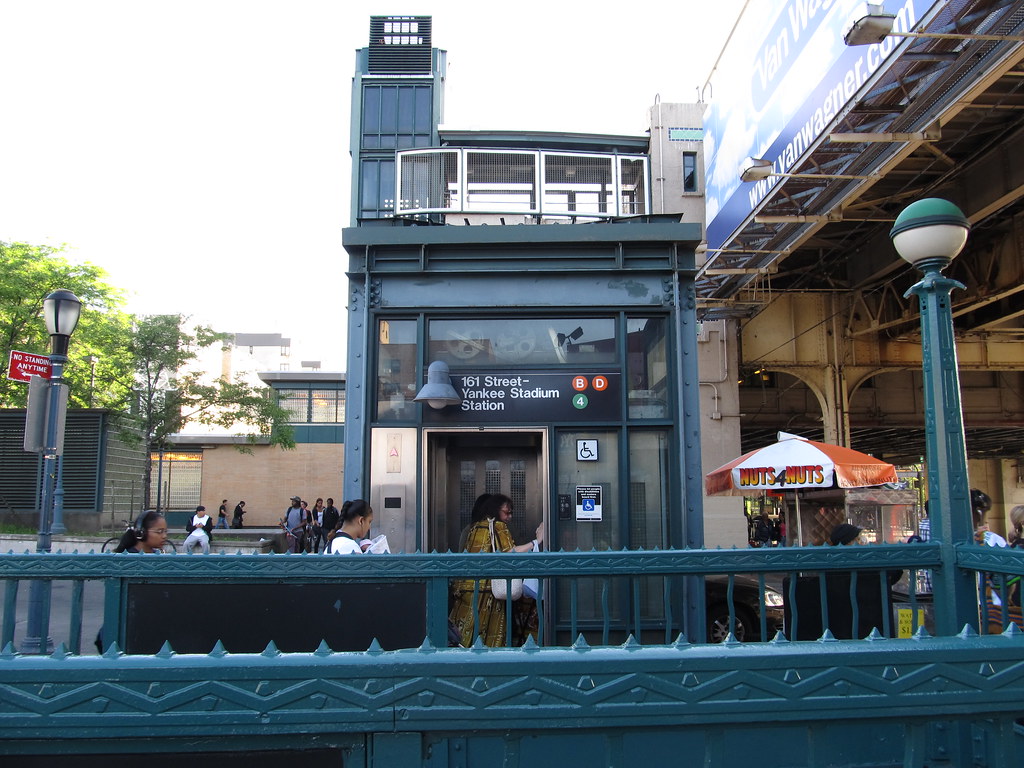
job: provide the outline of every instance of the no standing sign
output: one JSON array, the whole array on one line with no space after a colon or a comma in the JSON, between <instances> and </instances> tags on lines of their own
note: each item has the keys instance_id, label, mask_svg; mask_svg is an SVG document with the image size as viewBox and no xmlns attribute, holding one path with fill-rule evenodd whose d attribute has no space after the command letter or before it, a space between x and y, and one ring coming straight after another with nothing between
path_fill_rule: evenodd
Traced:
<instances>
[{"instance_id":1,"label":"no standing sign","mask_svg":"<svg viewBox=\"0 0 1024 768\"><path fill-rule=\"evenodd\" d=\"M33 375L37 375L43 378L49 379L51 375L51 363L48 356L12 350L10 351L7 378L12 380L28 382Z\"/></svg>"}]
</instances>

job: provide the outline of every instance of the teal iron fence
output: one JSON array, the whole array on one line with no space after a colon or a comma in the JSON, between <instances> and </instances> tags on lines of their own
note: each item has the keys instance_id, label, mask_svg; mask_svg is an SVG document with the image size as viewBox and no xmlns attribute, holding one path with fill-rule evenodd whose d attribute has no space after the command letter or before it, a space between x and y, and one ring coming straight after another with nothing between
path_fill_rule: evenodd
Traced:
<instances>
[{"instance_id":1,"label":"teal iron fence","mask_svg":"<svg viewBox=\"0 0 1024 768\"><path fill-rule=\"evenodd\" d=\"M0 577L6 581L0 659L0 744L7 755L104 754L106 761L140 753L192 753L196 763L237 752L260 752L271 763L303 751L313 764L376 766L638 765L660 760L667 764L788 766L899 765L1020 765L1016 718L1024 707L1024 636L1014 625L994 636L968 627L955 636L933 637L919 621L906 638L896 638L899 606L887 613L893 623L853 640L837 640L831 628L842 609L829 592L831 576L846 574L851 613L858 612L858 585L888 571L921 572L943 568L937 544L840 548L559 553L519 555L405 555L353 558L300 555L247 555L128 557L106 554L0 555ZM562 607L546 612L540 638L520 648L447 648L447 616L450 579L537 576ZM740 615L736 584L751 573L763 608L770 584L791 576L781 593L791 609L787 629L800 622L800 582L824 595L821 636L812 641L793 641L763 625L759 642L740 642L731 634L719 645L680 631L682 579L722 576L731 625ZM200 652L181 653L170 633L163 639L135 631L138 627L187 628L196 623L195 605L205 599L233 622L247 615L293 626L406 628L405 633L344 651L323 640L300 652L281 647L295 640L287 631L254 651L236 652L230 640L216 639ZM69 627L49 655L15 652L20 586L32 579L70 582L67 616L51 624ZM981 573L1024 575L1024 560L1018 552L961 544L954 567ZM91 618L86 595L92 582L103 583L104 654L82 655L81 627ZM915 618L928 599L911 585L905 599ZM642 595L656 578L660 619ZM291 599L305 590L316 596L315 606ZM361 643L359 633L339 636L341 642Z\"/></svg>"}]
</instances>

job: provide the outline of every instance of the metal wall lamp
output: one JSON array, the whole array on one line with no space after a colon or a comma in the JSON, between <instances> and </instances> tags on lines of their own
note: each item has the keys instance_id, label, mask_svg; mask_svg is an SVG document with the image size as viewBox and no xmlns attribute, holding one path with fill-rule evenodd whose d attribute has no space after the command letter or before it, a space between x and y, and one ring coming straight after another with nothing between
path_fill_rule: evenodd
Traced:
<instances>
[{"instance_id":1,"label":"metal wall lamp","mask_svg":"<svg viewBox=\"0 0 1024 768\"><path fill-rule=\"evenodd\" d=\"M425 402L432 408L439 410L449 405L457 405L462 403L462 399L451 383L449 366L444 361L433 361L428 368L427 382L413 399L417 402Z\"/></svg>"},{"instance_id":2,"label":"metal wall lamp","mask_svg":"<svg viewBox=\"0 0 1024 768\"><path fill-rule=\"evenodd\" d=\"M915 38L958 40L971 40L1001 42L1024 42L1024 37L1020 36L956 33L936 33L894 32L892 29L896 16L885 12L882 4L874 3L864 3L854 15L850 25L844 30L843 39L846 46L856 46L876 44L880 43L888 36Z\"/></svg>"},{"instance_id":3,"label":"metal wall lamp","mask_svg":"<svg viewBox=\"0 0 1024 768\"><path fill-rule=\"evenodd\" d=\"M747 157L740 168L740 178L742 182L756 182L770 177L815 179L824 180L834 179L847 180L867 180L876 178L878 174L864 175L834 174L800 173L777 173L772 170L773 166L770 160L759 158Z\"/></svg>"}]
</instances>

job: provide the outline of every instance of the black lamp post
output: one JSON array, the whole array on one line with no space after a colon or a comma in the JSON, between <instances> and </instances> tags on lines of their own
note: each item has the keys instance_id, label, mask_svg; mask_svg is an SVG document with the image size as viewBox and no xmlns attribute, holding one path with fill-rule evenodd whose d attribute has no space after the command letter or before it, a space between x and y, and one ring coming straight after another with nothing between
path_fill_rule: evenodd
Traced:
<instances>
[{"instance_id":1,"label":"black lamp post","mask_svg":"<svg viewBox=\"0 0 1024 768\"><path fill-rule=\"evenodd\" d=\"M48 553L51 548L51 533L64 533L65 529L62 518L63 504L55 501L64 494L58 479L58 459L63 447L64 418L67 401L66 388L62 380L63 367L66 362L69 340L77 325L81 310L81 302L71 291L59 290L48 295L43 302L44 318L51 342L51 375L47 391L42 498L38 517L37 553ZM48 614L50 599L50 581L31 581L26 632L21 651L27 653L46 653L52 648L52 642L48 636Z\"/></svg>"},{"instance_id":2,"label":"black lamp post","mask_svg":"<svg viewBox=\"0 0 1024 768\"><path fill-rule=\"evenodd\" d=\"M46 528L45 551L50 549L49 533L63 534L66 530L63 520L63 487L58 478L59 472L57 467L58 457L62 453L64 418L67 400L66 391L62 379L63 367L66 362L70 338L78 324L81 311L81 301L71 291L57 290L48 295L43 302L44 319L51 342L51 373L46 436L44 472L46 483L44 490L44 510L41 516L41 532ZM51 521L51 525L46 525L45 521Z\"/></svg>"},{"instance_id":3,"label":"black lamp post","mask_svg":"<svg viewBox=\"0 0 1024 768\"><path fill-rule=\"evenodd\" d=\"M943 567L934 575L936 631L942 635L955 635L967 624L977 626L978 607L975 583L968 572L955 566L955 545L973 540L964 430L951 306L951 290L966 286L941 274L964 247L971 226L960 209L946 200L930 198L912 203L900 213L889 236L900 256L924 274L923 279L908 290L906 296L917 294L920 303L928 492L932 539L941 544Z\"/></svg>"}]
</instances>

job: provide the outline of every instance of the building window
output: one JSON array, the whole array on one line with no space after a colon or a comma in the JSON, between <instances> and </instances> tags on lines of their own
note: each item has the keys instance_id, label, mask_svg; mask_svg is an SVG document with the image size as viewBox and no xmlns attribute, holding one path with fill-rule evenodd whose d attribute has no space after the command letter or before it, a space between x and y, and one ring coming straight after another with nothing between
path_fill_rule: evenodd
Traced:
<instances>
[{"instance_id":1,"label":"building window","mask_svg":"<svg viewBox=\"0 0 1024 768\"><path fill-rule=\"evenodd\" d=\"M415 418L416 408L413 399L417 391L417 382L415 376L417 360L417 322L410 319L381 319L378 328L377 367L377 418L381 421L401 421Z\"/></svg>"},{"instance_id":2,"label":"building window","mask_svg":"<svg viewBox=\"0 0 1024 768\"><path fill-rule=\"evenodd\" d=\"M344 423L345 415L345 390L308 388L283 388L277 390L280 405L289 415L288 422L294 424L303 424L307 423L330 424Z\"/></svg>"},{"instance_id":3,"label":"building window","mask_svg":"<svg viewBox=\"0 0 1024 768\"><path fill-rule=\"evenodd\" d=\"M697 152L682 152L682 159L683 187L683 192L699 192L697 175L698 171Z\"/></svg>"},{"instance_id":4,"label":"building window","mask_svg":"<svg viewBox=\"0 0 1024 768\"><path fill-rule=\"evenodd\" d=\"M430 321L428 333L429 361L442 360L452 367L526 365L568 365L573 367L612 363L617 360L615 341L615 322L610 318L560 318L451 319Z\"/></svg>"},{"instance_id":5,"label":"building window","mask_svg":"<svg viewBox=\"0 0 1024 768\"><path fill-rule=\"evenodd\" d=\"M202 462L203 456L201 452L163 451L150 453L151 466L150 493L151 504L155 505L159 494L161 510L193 510L200 502L202 475Z\"/></svg>"},{"instance_id":6,"label":"building window","mask_svg":"<svg viewBox=\"0 0 1024 768\"><path fill-rule=\"evenodd\" d=\"M669 397L668 386L667 321L663 318L628 318L627 323L627 364L629 419L653 418L667 418Z\"/></svg>"},{"instance_id":7,"label":"building window","mask_svg":"<svg viewBox=\"0 0 1024 768\"><path fill-rule=\"evenodd\" d=\"M363 149L407 149L429 146L432 133L433 93L430 86L405 85L385 85L381 86L366 86L363 91L363 123L361 131L361 141ZM390 162L393 176L394 158Z\"/></svg>"}]
</instances>

